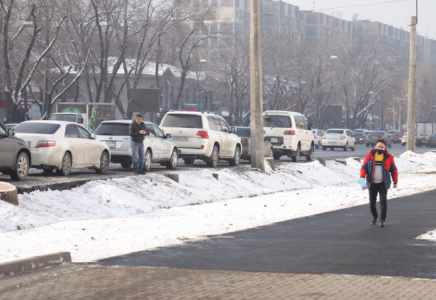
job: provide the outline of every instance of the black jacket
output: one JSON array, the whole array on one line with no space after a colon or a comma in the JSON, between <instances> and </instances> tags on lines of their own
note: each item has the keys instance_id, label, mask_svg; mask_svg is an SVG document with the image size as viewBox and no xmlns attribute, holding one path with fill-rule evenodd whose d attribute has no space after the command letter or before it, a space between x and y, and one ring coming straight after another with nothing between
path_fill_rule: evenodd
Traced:
<instances>
[{"instance_id":1,"label":"black jacket","mask_svg":"<svg viewBox=\"0 0 436 300\"><path fill-rule=\"evenodd\" d=\"M146 130L145 124L142 121L140 125L139 125L134 121L130 124L129 129L129 133L133 142L141 143L144 141L145 135L140 134L139 132L142 130Z\"/></svg>"}]
</instances>

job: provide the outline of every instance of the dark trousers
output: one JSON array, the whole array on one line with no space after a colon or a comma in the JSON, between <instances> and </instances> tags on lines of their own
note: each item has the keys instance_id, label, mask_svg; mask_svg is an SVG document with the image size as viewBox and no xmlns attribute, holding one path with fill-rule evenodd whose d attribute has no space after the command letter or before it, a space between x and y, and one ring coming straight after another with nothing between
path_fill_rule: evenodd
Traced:
<instances>
[{"instance_id":1,"label":"dark trousers","mask_svg":"<svg viewBox=\"0 0 436 300\"><path fill-rule=\"evenodd\" d=\"M387 190L384 183L382 182L382 183L375 184L375 183L371 184L370 189L369 187L370 204L370 208L373 218L377 220L378 216L376 205L377 195L378 193L380 198L381 213L380 220L385 221L387 213Z\"/></svg>"}]
</instances>

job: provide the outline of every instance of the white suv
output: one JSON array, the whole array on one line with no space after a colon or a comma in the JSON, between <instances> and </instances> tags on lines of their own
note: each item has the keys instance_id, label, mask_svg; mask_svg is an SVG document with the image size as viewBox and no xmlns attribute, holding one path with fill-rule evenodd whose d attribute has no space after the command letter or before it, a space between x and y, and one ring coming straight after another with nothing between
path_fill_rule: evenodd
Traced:
<instances>
[{"instance_id":1,"label":"white suv","mask_svg":"<svg viewBox=\"0 0 436 300\"><path fill-rule=\"evenodd\" d=\"M131 138L129 132L129 127L133 120L112 120L110 121L103 121L94 132L98 140L106 142L111 153L111 162L116 163L121 163L123 168L130 168L132 163ZM145 162L144 167L145 171L149 171L151 167L151 163L159 163L169 169L177 169L178 153L177 147L171 140L171 135L165 135L157 125L150 122L144 122L147 132L147 134L144 140Z\"/></svg>"},{"instance_id":2,"label":"white suv","mask_svg":"<svg viewBox=\"0 0 436 300\"><path fill-rule=\"evenodd\" d=\"M171 134L173 142L176 144L179 150L180 157L183 158L186 164L192 164L198 158L203 160L211 167L217 167L218 163L220 159L229 161L230 165L235 166L239 164L242 146L240 138L231 132L230 128L226 121L220 116L210 113L196 112L171 111L166 114L162 120L161 127L165 132Z\"/></svg>"},{"instance_id":3,"label":"white suv","mask_svg":"<svg viewBox=\"0 0 436 300\"><path fill-rule=\"evenodd\" d=\"M286 155L291 157L293 162L298 162L301 156L305 156L307 161L312 161L314 158L314 137L308 119L303 115L299 113L286 111L265 111L263 115L264 119L265 140L270 141L273 147L274 151L273 155L275 160L279 160L282 155Z\"/></svg>"}]
</instances>

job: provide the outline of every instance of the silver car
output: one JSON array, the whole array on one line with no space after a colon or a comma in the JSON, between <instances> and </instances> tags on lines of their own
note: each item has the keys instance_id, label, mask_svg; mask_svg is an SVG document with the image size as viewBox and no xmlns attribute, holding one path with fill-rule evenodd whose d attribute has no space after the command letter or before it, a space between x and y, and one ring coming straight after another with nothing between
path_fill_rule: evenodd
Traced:
<instances>
[{"instance_id":1,"label":"silver car","mask_svg":"<svg viewBox=\"0 0 436 300\"><path fill-rule=\"evenodd\" d=\"M0 172L5 174L9 174L13 180L25 180L28 174L29 169L31 162L31 154L28 146L25 141L19 138L15 137L15 133L13 129L6 130L8 129L0 123Z\"/></svg>"},{"instance_id":2,"label":"silver car","mask_svg":"<svg viewBox=\"0 0 436 300\"><path fill-rule=\"evenodd\" d=\"M251 146L252 148L251 139L251 128L249 127L241 127L237 126L235 127L231 127L232 132L234 133L241 138L242 148L242 152L240 158L246 160L251 161ZM273 157L273 149L272 145L270 141L264 141L264 156L267 157Z\"/></svg>"},{"instance_id":3,"label":"silver car","mask_svg":"<svg viewBox=\"0 0 436 300\"><path fill-rule=\"evenodd\" d=\"M31 166L35 168L41 169L46 173L52 173L55 169L57 174L65 176L69 175L72 169L87 168L95 169L96 172L102 174L107 172L110 160L110 153L107 145L95 139L95 135L91 134L89 131L79 124L71 122L59 121L27 121L21 123L14 127L17 136L25 141L30 148L32 157Z\"/></svg>"},{"instance_id":4,"label":"silver car","mask_svg":"<svg viewBox=\"0 0 436 300\"><path fill-rule=\"evenodd\" d=\"M129 127L132 122L131 120L112 120L110 121L103 121L97 128L95 132L97 139L107 144L111 152L111 162L121 164L123 168L130 168L132 165L131 139L129 133ZM159 163L169 169L177 169L179 151L176 145L172 142L170 134L165 135L163 131L154 123L144 121L147 133L144 141L145 161L144 169L147 171L151 169L151 163Z\"/></svg>"}]
</instances>

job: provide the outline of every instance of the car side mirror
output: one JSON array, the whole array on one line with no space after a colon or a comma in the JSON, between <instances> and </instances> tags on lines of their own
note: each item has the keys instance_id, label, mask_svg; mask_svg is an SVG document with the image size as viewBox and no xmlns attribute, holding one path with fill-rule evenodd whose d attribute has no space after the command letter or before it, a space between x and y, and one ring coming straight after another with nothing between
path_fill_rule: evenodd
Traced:
<instances>
[{"instance_id":1,"label":"car side mirror","mask_svg":"<svg viewBox=\"0 0 436 300\"><path fill-rule=\"evenodd\" d=\"M167 139L171 139L172 137L172 135L170 134L166 134L165 138Z\"/></svg>"},{"instance_id":2,"label":"car side mirror","mask_svg":"<svg viewBox=\"0 0 436 300\"><path fill-rule=\"evenodd\" d=\"M77 121L77 123L82 124L83 124L84 120L83 122L83 117L82 116L78 116Z\"/></svg>"},{"instance_id":3,"label":"car side mirror","mask_svg":"<svg viewBox=\"0 0 436 300\"><path fill-rule=\"evenodd\" d=\"M96 139L96 135L92 133L91 135L91 139L95 140Z\"/></svg>"},{"instance_id":4,"label":"car side mirror","mask_svg":"<svg viewBox=\"0 0 436 300\"><path fill-rule=\"evenodd\" d=\"M237 131L236 127L232 126L231 128L231 132L234 133Z\"/></svg>"},{"instance_id":5,"label":"car side mirror","mask_svg":"<svg viewBox=\"0 0 436 300\"><path fill-rule=\"evenodd\" d=\"M229 132L227 128L224 128L223 127L222 132L229 133Z\"/></svg>"},{"instance_id":6,"label":"car side mirror","mask_svg":"<svg viewBox=\"0 0 436 300\"><path fill-rule=\"evenodd\" d=\"M15 136L15 130L13 129L9 129L7 132L8 136Z\"/></svg>"}]
</instances>

